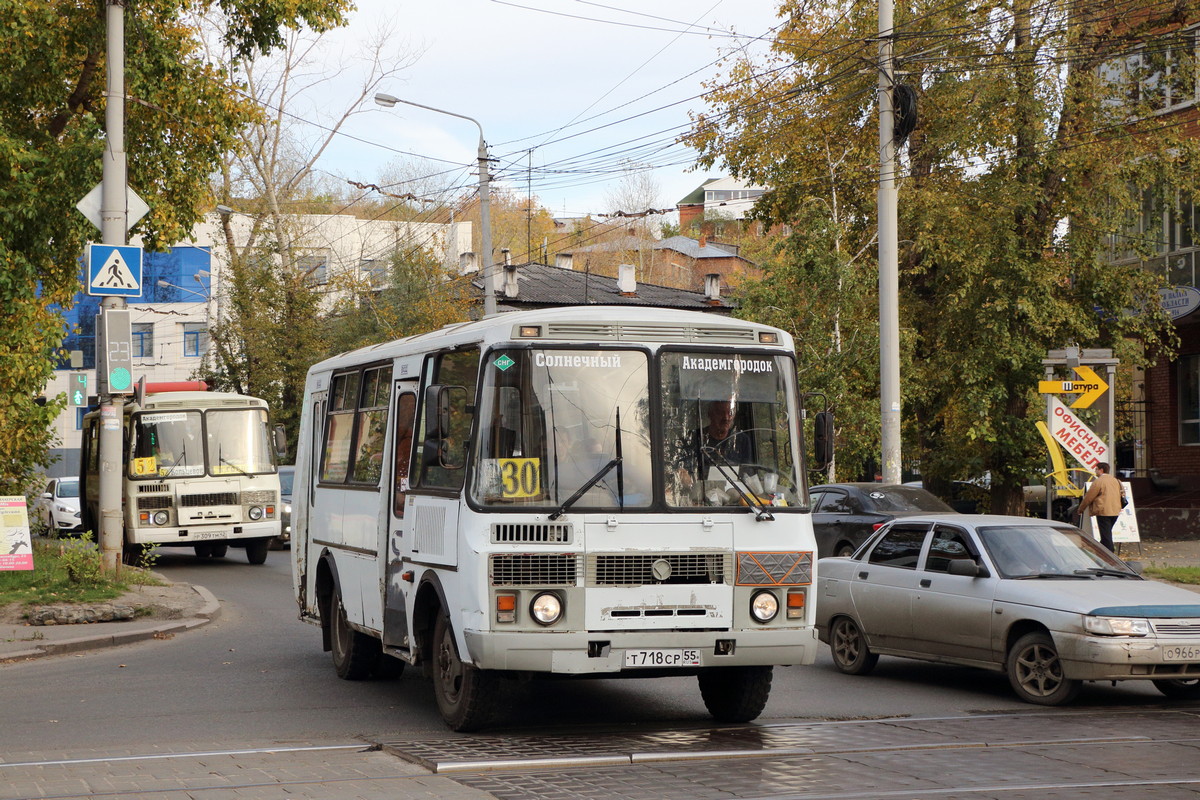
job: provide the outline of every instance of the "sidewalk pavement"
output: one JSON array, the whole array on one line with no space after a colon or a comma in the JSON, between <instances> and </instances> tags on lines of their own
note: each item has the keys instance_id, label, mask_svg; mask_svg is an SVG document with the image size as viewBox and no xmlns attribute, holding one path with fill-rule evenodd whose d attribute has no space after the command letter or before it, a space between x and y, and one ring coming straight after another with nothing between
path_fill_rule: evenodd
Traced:
<instances>
[{"instance_id":1,"label":"sidewalk pavement","mask_svg":"<svg viewBox=\"0 0 1200 800\"><path fill-rule=\"evenodd\" d=\"M220 615L220 604L216 597L205 587L182 583L171 583L163 575L155 573L164 585L135 587L107 606L132 606L143 614L126 621L97 622L81 624L32 625L9 618L0 622L0 664L29 660L46 656L85 651L151 639L169 639L175 635L209 623Z\"/></svg>"},{"instance_id":2,"label":"sidewalk pavement","mask_svg":"<svg viewBox=\"0 0 1200 800\"><path fill-rule=\"evenodd\" d=\"M30 625L20 622L0 623L0 664L125 644L150 639L165 639L209 623L220 615L220 603L205 587L179 583L170 583L160 575L165 587L138 587L116 601L149 609L153 614L126 621L102 622L72 625ZM1200 566L1200 541L1160 541L1119 544L1119 553L1126 561L1140 561L1145 566Z\"/></svg>"}]
</instances>

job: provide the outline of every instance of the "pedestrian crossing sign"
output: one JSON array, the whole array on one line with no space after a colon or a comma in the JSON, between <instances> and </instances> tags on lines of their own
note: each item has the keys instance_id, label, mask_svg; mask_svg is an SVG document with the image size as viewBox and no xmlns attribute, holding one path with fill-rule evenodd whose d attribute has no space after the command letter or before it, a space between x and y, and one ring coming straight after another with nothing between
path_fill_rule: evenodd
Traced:
<instances>
[{"instance_id":1,"label":"pedestrian crossing sign","mask_svg":"<svg viewBox=\"0 0 1200 800\"><path fill-rule=\"evenodd\" d=\"M140 297L142 293L142 248L134 246L123 246L100 244L90 244L88 251L88 275L87 294L94 296L123 296Z\"/></svg>"}]
</instances>

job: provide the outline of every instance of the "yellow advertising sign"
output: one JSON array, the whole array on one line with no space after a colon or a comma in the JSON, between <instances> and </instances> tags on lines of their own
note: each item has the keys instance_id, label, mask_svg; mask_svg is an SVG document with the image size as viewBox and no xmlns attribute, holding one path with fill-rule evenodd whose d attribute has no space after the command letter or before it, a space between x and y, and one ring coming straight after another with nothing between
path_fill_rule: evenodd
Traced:
<instances>
[{"instance_id":1,"label":"yellow advertising sign","mask_svg":"<svg viewBox=\"0 0 1200 800\"><path fill-rule=\"evenodd\" d=\"M1069 407L1073 409L1081 409L1089 407L1109 389L1109 385L1091 368L1087 366L1081 365L1073 368L1080 380L1072 381L1039 381L1038 388L1039 393L1046 394L1076 394L1080 395Z\"/></svg>"},{"instance_id":2,"label":"yellow advertising sign","mask_svg":"<svg viewBox=\"0 0 1200 800\"><path fill-rule=\"evenodd\" d=\"M138 476L153 475L157 474L157 468L156 457L152 456L148 457L138 458L133 459L132 466L133 474Z\"/></svg>"}]
</instances>

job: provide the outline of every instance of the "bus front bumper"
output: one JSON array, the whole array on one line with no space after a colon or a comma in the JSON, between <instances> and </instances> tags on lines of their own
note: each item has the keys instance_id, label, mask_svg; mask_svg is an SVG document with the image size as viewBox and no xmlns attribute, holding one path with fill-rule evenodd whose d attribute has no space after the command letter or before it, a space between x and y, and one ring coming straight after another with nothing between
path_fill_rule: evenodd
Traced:
<instances>
[{"instance_id":1,"label":"bus front bumper","mask_svg":"<svg viewBox=\"0 0 1200 800\"><path fill-rule=\"evenodd\" d=\"M767 665L808 665L814 662L818 645L816 628L790 630L683 631L539 632L520 633L465 631L465 640L472 661L478 668L565 674L622 673L633 675L647 669L626 665L626 654L632 651L699 651L700 663L677 667L682 672L712 667Z\"/></svg>"},{"instance_id":2,"label":"bus front bumper","mask_svg":"<svg viewBox=\"0 0 1200 800\"><path fill-rule=\"evenodd\" d=\"M280 524L278 520L269 520L260 522L225 525L209 525L189 526L185 528L159 527L143 527L129 530L129 538L133 544L157 544L161 546L181 545L186 546L222 541L229 542L260 538L269 538L278 536L280 532Z\"/></svg>"}]
</instances>

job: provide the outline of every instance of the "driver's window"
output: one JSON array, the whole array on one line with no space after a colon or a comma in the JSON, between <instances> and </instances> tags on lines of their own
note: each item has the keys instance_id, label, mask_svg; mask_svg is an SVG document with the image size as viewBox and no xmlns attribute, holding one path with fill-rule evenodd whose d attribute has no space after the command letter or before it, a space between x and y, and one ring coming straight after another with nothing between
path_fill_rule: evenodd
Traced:
<instances>
[{"instance_id":1,"label":"driver's window","mask_svg":"<svg viewBox=\"0 0 1200 800\"><path fill-rule=\"evenodd\" d=\"M935 527L926 561L925 570L935 572L948 572L950 563L955 560L976 561L965 533L960 529L940 524Z\"/></svg>"}]
</instances>

